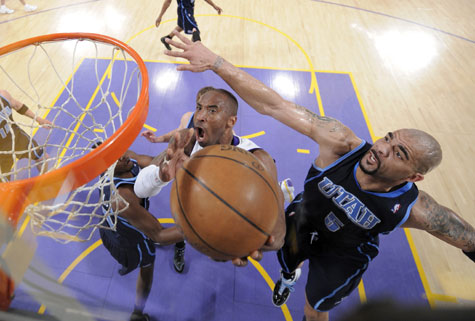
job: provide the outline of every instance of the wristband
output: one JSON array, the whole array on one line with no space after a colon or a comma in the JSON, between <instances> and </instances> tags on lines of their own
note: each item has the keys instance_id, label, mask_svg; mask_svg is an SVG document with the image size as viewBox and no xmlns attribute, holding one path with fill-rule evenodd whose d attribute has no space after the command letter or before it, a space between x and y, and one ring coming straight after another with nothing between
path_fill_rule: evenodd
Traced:
<instances>
[{"instance_id":1,"label":"wristband","mask_svg":"<svg viewBox=\"0 0 475 321\"><path fill-rule=\"evenodd\" d=\"M18 113L23 115L27 112L29 108L24 104L23 104L21 108L17 111Z\"/></svg>"},{"instance_id":2,"label":"wristband","mask_svg":"<svg viewBox=\"0 0 475 321\"><path fill-rule=\"evenodd\" d=\"M137 196L141 198L145 198L153 196L158 194L162 188L170 182L164 182L161 180L159 175L160 171L160 167L155 165L149 165L141 170L137 176L134 186L134 191Z\"/></svg>"},{"instance_id":3,"label":"wristband","mask_svg":"<svg viewBox=\"0 0 475 321\"><path fill-rule=\"evenodd\" d=\"M462 252L474 262L475 262L475 251L473 252L466 252L462 250Z\"/></svg>"}]
</instances>

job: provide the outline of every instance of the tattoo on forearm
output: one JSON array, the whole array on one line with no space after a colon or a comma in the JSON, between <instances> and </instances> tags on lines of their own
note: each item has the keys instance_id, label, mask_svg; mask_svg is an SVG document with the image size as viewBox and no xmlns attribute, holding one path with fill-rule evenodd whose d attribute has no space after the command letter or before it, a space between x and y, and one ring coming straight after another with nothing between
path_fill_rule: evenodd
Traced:
<instances>
[{"instance_id":1,"label":"tattoo on forearm","mask_svg":"<svg viewBox=\"0 0 475 321\"><path fill-rule=\"evenodd\" d=\"M305 115L306 119L313 123L315 123L318 127L322 127L328 128L328 127L331 122L333 126L334 127L330 128L330 132L334 132L339 130L342 126L341 127L341 122L333 118L325 116L321 116L311 111L306 108L299 105L295 104L295 106L301 113Z\"/></svg>"},{"instance_id":2,"label":"tattoo on forearm","mask_svg":"<svg viewBox=\"0 0 475 321\"><path fill-rule=\"evenodd\" d=\"M216 71L217 70L220 68L224 61L224 59L222 57L218 56L217 57L215 61L212 66L212 69Z\"/></svg>"},{"instance_id":3,"label":"tattoo on forearm","mask_svg":"<svg viewBox=\"0 0 475 321\"><path fill-rule=\"evenodd\" d=\"M423 205L426 215L426 219L424 223L427 231L433 232L438 234L442 237L448 239L453 244L459 247L463 247L473 249L475 249L475 229L469 224L462 219L455 213L449 209L439 204L427 194L421 192L421 204Z\"/></svg>"}]
</instances>

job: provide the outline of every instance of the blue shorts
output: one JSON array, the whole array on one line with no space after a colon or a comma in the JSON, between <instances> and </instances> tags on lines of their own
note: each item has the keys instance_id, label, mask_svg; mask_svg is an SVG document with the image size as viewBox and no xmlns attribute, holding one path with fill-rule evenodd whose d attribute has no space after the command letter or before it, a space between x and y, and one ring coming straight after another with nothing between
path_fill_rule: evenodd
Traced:
<instances>
[{"instance_id":1,"label":"blue shorts","mask_svg":"<svg viewBox=\"0 0 475 321\"><path fill-rule=\"evenodd\" d=\"M119 275L124 275L129 273L139 267L146 267L152 265L155 259L155 245L150 239L129 237L124 236L114 231L100 228L100 235L104 246L118 263L122 265L119 271Z\"/></svg>"},{"instance_id":2,"label":"blue shorts","mask_svg":"<svg viewBox=\"0 0 475 321\"><path fill-rule=\"evenodd\" d=\"M328 311L337 305L357 287L363 274L366 270L370 261L379 253L377 241L360 243L353 246L340 246L320 236L312 235L313 230L308 230L308 225L301 221L298 208L301 197L300 193L288 207L286 211L286 225L287 229L284 246L276 253L283 270L290 273L296 269L300 263L309 260L309 271L305 291L308 302L316 311Z\"/></svg>"},{"instance_id":3,"label":"blue shorts","mask_svg":"<svg viewBox=\"0 0 475 321\"><path fill-rule=\"evenodd\" d=\"M192 34L193 28L195 28L198 32L199 30L197 24L194 17L194 9L192 8L186 8L178 7L177 11L178 19L178 23L177 21L178 26L182 28L186 34Z\"/></svg>"}]
</instances>

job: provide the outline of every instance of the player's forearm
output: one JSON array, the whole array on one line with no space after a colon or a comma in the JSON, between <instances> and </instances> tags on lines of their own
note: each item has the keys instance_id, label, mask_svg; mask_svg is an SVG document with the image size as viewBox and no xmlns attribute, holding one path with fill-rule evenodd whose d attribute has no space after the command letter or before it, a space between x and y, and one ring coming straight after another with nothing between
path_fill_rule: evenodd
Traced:
<instances>
[{"instance_id":1,"label":"player's forearm","mask_svg":"<svg viewBox=\"0 0 475 321\"><path fill-rule=\"evenodd\" d=\"M165 229L158 221L153 215L143 208L131 208L120 215L129 221L128 222L141 231L156 243L165 244L169 244L178 242L183 240L183 236L176 227L169 228Z\"/></svg>"},{"instance_id":2,"label":"player's forearm","mask_svg":"<svg viewBox=\"0 0 475 321\"><path fill-rule=\"evenodd\" d=\"M179 229L175 226L169 228L165 228L161 230L156 233L151 238L154 242L159 243L163 245L173 244L184 240L184 238L182 234Z\"/></svg>"},{"instance_id":3,"label":"player's forearm","mask_svg":"<svg viewBox=\"0 0 475 321\"><path fill-rule=\"evenodd\" d=\"M418 201L411 212L411 215L407 223L402 226L407 227L412 227L424 230L444 241L467 252L475 252L475 228L450 209L437 203L432 197L421 190Z\"/></svg>"},{"instance_id":4,"label":"player's forearm","mask_svg":"<svg viewBox=\"0 0 475 321\"><path fill-rule=\"evenodd\" d=\"M286 101L276 92L258 80L242 70L236 67L221 57L217 56L210 68L212 70L217 74L244 100L259 113L267 115L272 115L278 107L283 105Z\"/></svg>"}]
</instances>

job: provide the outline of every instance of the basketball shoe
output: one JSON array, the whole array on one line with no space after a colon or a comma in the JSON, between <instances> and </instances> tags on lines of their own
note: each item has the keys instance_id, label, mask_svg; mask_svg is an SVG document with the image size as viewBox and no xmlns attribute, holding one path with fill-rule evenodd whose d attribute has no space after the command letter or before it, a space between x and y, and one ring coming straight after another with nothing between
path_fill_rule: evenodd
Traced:
<instances>
[{"instance_id":1,"label":"basketball shoe","mask_svg":"<svg viewBox=\"0 0 475 321\"><path fill-rule=\"evenodd\" d=\"M164 40L167 38L172 39L168 36L163 36L165 37L160 38L161 41L166 48L168 50L172 50L171 46Z\"/></svg>"},{"instance_id":2,"label":"basketball shoe","mask_svg":"<svg viewBox=\"0 0 475 321\"><path fill-rule=\"evenodd\" d=\"M287 300L290 294L290 293L294 291L294 287L301 274L301 268L297 268L291 275L293 276L289 279L285 278L283 273L281 270L281 278L277 282L274 288L272 300L274 305L278 307L282 306Z\"/></svg>"},{"instance_id":3,"label":"basketball shoe","mask_svg":"<svg viewBox=\"0 0 475 321\"><path fill-rule=\"evenodd\" d=\"M292 182L290 178L287 178L285 179L279 183L280 186L284 196L285 202L290 203L294 198L294 191L295 189Z\"/></svg>"},{"instance_id":4,"label":"basketball shoe","mask_svg":"<svg viewBox=\"0 0 475 321\"><path fill-rule=\"evenodd\" d=\"M175 270L179 273L182 273L184 269L185 263L184 257L185 251L185 242L175 243L174 262L174 266Z\"/></svg>"},{"instance_id":5,"label":"basketball shoe","mask_svg":"<svg viewBox=\"0 0 475 321\"><path fill-rule=\"evenodd\" d=\"M148 314L145 314L142 312L134 311L130 317L129 321L150 321L150 318Z\"/></svg>"},{"instance_id":6,"label":"basketball shoe","mask_svg":"<svg viewBox=\"0 0 475 321\"><path fill-rule=\"evenodd\" d=\"M24 10L27 12L35 11L37 8L37 6L33 5L25 4L24 6Z\"/></svg>"},{"instance_id":7,"label":"basketball shoe","mask_svg":"<svg viewBox=\"0 0 475 321\"><path fill-rule=\"evenodd\" d=\"M4 5L3 5L1 6L0 7L0 14L10 14L14 12L14 10L12 9L10 9Z\"/></svg>"}]
</instances>

